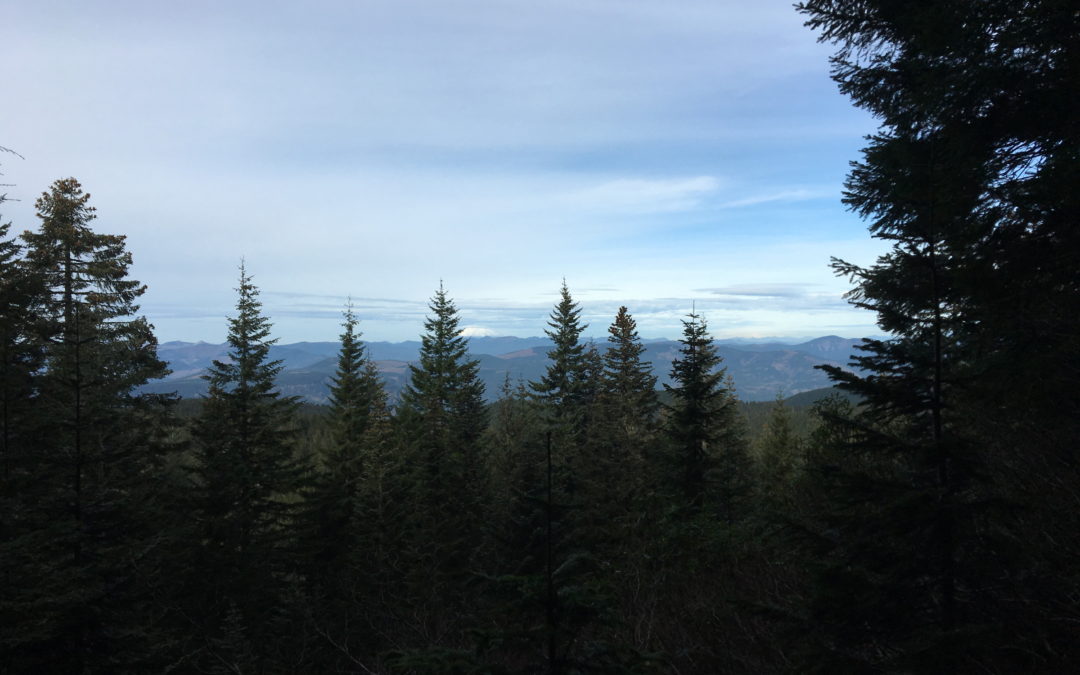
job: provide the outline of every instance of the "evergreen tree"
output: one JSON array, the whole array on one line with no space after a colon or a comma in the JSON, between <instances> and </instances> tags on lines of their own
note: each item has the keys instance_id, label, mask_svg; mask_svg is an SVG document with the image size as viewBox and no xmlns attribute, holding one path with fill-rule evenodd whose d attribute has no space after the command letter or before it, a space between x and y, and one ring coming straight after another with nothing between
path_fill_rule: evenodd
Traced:
<instances>
[{"instance_id":1,"label":"evergreen tree","mask_svg":"<svg viewBox=\"0 0 1080 675\"><path fill-rule=\"evenodd\" d=\"M10 223L0 224L0 426L0 504L15 496L20 482L31 478L17 466L24 454L30 450L27 444L28 426L32 412L33 374L40 369L44 347L32 338L33 310L42 290L38 279L29 275L20 261L22 247L15 240L8 238ZM14 506L1 509L4 515L0 515L0 541L9 527L5 523L15 513Z\"/></svg>"},{"instance_id":2,"label":"evergreen tree","mask_svg":"<svg viewBox=\"0 0 1080 675\"><path fill-rule=\"evenodd\" d=\"M341 449L351 447L355 450L370 430L373 416L385 406L385 393L373 362L369 359L356 327L358 323L351 306L346 311L337 369L331 384L329 404L334 447ZM354 451L350 455L361 454Z\"/></svg>"},{"instance_id":3,"label":"evergreen tree","mask_svg":"<svg viewBox=\"0 0 1080 675\"><path fill-rule=\"evenodd\" d=\"M485 498L480 440L487 423L483 384L478 377L479 362L468 358L468 341L462 336L457 309L441 285L429 304L432 314L426 319L418 365L410 365L410 380L402 392L397 419L404 445L414 496L411 525L415 601L425 604L429 621L422 629L426 643L433 644L446 635L460 633L465 596L461 582L469 576L471 561L478 553L482 509Z\"/></svg>"},{"instance_id":4,"label":"evergreen tree","mask_svg":"<svg viewBox=\"0 0 1080 675\"><path fill-rule=\"evenodd\" d=\"M0 663L14 670L85 671L151 667L154 626L137 569L154 566L149 559L158 513L153 481L160 469L161 434L168 423L164 397L136 394L136 388L168 372L156 354L156 340L135 303L146 287L126 277L132 261L121 236L96 234L88 226L96 215L79 183L71 178L56 181L36 203L41 229L23 234L26 251L22 272L8 268L11 292L24 281L33 287L32 323L19 326L27 316L16 290L5 319L12 320L4 384L20 397L29 393L32 408L23 408L16 440L8 430L9 449L20 448L9 468L22 479L6 504L14 528L5 535L0 553L4 566L3 614L16 613L18 620L3 623Z\"/></svg>"},{"instance_id":5,"label":"evergreen tree","mask_svg":"<svg viewBox=\"0 0 1080 675\"><path fill-rule=\"evenodd\" d=\"M765 424L764 430L754 447L758 468L759 492L770 502L776 505L788 499L792 482L801 461L802 440L794 429L791 410L786 404L782 392L779 392Z\"/></svg>"},{"instance_id":6,"label":"evergreen tree","mask_svg":"<svg viewBox=\"0 0 1080 675\"><path fill-rule=\"evenodd\" d=\"M213 646L226 637L222 631L246 635L261 664L285 661L274 640L286 634L288 617L287 586L296 566L294 532L299 496L306 480L307 467L294 451L297 400L280 394L275 387L275 378L282 368L280 361L269 360L271 323L261 312L258 290L241 264L236 317L229 318L228 360L214 361L206 376L209 388L192 430L196 445L194 517L197 532L193 535L200 543L192 570L197 576L190 581L193 606L186 613L198 622L207 663L220 659Z\"/></svg>"},{"instance_id":7,"label":"evergreen tree","mask_svg":"<svg viewBox=\"0 0 1080 675\"><path fill-rule=\"evenodd\" d=\"M719 367L721 362L702 316L691 312L683 323L684 328L679 355L672 363L671 378L674 385L664 385L673 400L666 408L667 435L672 445L671 467L674 472L673 481L680 503L692 512L701 510L708 501L729 520L741 494L741 487L745 480L746 461L744 445L737 422L737 402L725 382L726 370Z\"/></svg>"},{"instance_id":8,"label":"evergreen tree","mask_svg":"<svg viewBox=\"0 0 1080 675\"><path fill-rule=\"evenodd\" d=\"M377 511L369 501L365 483L375 467L376 447L383 442L386 395L374 365L367 356L356 327L358 322L350 306L346 311L336 374L332 379L327 424L331 431L327 445L321 449L320 464L307 499L307 516L303 535L310 560L308 575L311 596L310 604L316 631L326 637L325 659L318 662L322 669L337 669L347 664L349 654L341 654L342 644L356 651L371 640L361 630L363 614L370 611L376 574L370 549L377 527Z\"/></svg>"},{"instance_id":9,"label":"evergreen tree","mask_svg":"<svg viewBox=\"0 0 1080 675\"><path fill-rule=\"evenodd\" d=\"M821 639L820 666L889 670L1072 670L1080 658L1071 635L1059 628L1080 618L1077 579L1066 559L1080 554L1080 524L1069 502L1080 481L1072 450L1080 437L1074 375L1080 368L1080 258L1077 109L1074 103L1080 17L1071 4L1050 0L896 4L882 1L811 0L798 5L825 40L839 44L832 71L843 91L882 123L848 178L845 200L892 249L869 268L836 262L836 271L854 278L853 302L874 311L889 339L868 341L856 362L865 376L831 370L833 377L865 403L848 423L850 440L832 501L852 507L835 511L830 529L847 535L834 541L819 589L819 611L832 632ZM991 508L1011 501L1008 511Z\"/></svg>"},{"instance_id":10,"label":"evergreen tree","mask_svg":"<svg viewBox=\"0 0 1080 675\"><path fill-rule=\"evenodd\" d=\"M530 387L539 403L549 431L554 452L556 490L560 500L574 501L582 481L588 481L586 473L589 421L593 399L599 387L599 373L601 366L598 355L592 353L581 339L581 334L587 326L580 322L581 308L574 302L564 280L560 293L560 300L551 313L546 334L555 345L548 352L549 364L540 381L530 382Z\"/></svg>"},{"instance_id":11,"label":"evergreen tree","mask_svg":"<svg viewBox=\"0 0 1080 675\"><path fill-rule=\"evenodd\" d=\"M421 454L422 473L418 488L427 492L424 501L432 505L454 503L463 496L460 486L475 478L479 470L478 444L486 423L486 408L483 400L484 386L478 377L479 361L468 358L468 342L461 334L457 309L441 285L429 305L432 313L425 322L425 333L422 337L418 365L410 365L410 380L402 391L399 412L411 443Z\"/></svg>"},{"instance_id":12,"label":"evergreen tree","mask_svg":"<svg viewBox=\"0 0 1080 675\"><path fill-rule=\"evenodd\" d=\"M643 467L644 455L655 431L659 403L656 389L657 377L653 375L651 363L642 360L645 350L637 332L636 323L625 306L620 308L609 330L608 347L603 357L602 394L602 409L601 416L605 441L614 452L613 460L621 464L623 476L640 481ZM623 485L624 489L632 490L635 485Z\"/></svg>"},{"instance_id":13,"label":"evergreen tree","mask_svg":"<svg viewBox=\"0 0 1080 675\"><path fill-rule=\"evenodd\" d=\"M366 469L364 465L369 446L374 442L379 418L387 409L386 395L374 364L368 358L356 327L358 322L350 306L346 311L336 373L331 381L327 422L330 432L326 445L320 449L319 468L309 499L316 512L318 534L314 545L325 548L318 555L322 558L333 558L346 553L357 543L351 539L356 536L355 519L359 517L359 501Z\"/></svg>"},{"instance_id":14,"label":"evergreen tree","mask_svg":"<svg viewBox=\"0 0 1080 675\"><path fill-rule=\"evenodd\" d=\"M643 350L633 319L623 306L609 329L609 346L603 355L591 344L586 352L587 413L588 437L574 479L582 485L580 520L588 532L586 536L594 545L594 552L617 569L624 568L619 559L634 551L635 524L640 522L642 488L648 484L644 454L654 441L658 403L650 364L640 361Z\"/></svg>"},{"instance_id":15,"label":"evergreen tree","mask_svg":"<svg viewBox=\"0 0 1080 675\"><path fill-rule=\"evenodd\" d=\"M492 504L495 514L493 528L497 530L507 525L516 502L522 490L532 488L535 482L537 455L536 449L542 434L534 400L530 398L526 385L519 380L515 386L508 372L500 391L500 398L491 406L491 422L485 436L489 472L492 483ZM503 554L514 558L520 552L511 544Z\"/></svg>"},{"instance_id":16,"label":"evergreen tree","mask_svg":"<svg viewBox=\"0 0 1080 675\"><path fill-rule=\"evenodd\" d=\"M653 375L651 363L641 360L646 350L637 332L636 323L624 305L619 310L609 330L609 346L604 356L604 391L612 405L612 412L623 437L629 439L636 437L643 430L647 429L658 409L656 389L657 378Z\"/></svg>"},{"instance_id":17,"label":"evergreen tree","mask_svg":"<svg viewBox=\"0 0 1080 675\"><path fill-rule=\"evenodd\" d=\"M583 441L586 392L589 379L585 343L581 341L581 335L587 325L580 323L581 308L573 300L564 279L560 292L560 301L552 311L545 334L551 339L555 346L547 353L550 363L543 377L530 385L538 400L542 402L553 425L562 428L567 436L566 442L575 444Z\"/></svg>"},{"instance_id":18,"label":"evergreen tree","mask_svg":"<svg viewBox=\"0 0 1080 675\"><path fill-rule=\"evenodd\" d=\"M42 346L34 342L31 335L32 309L43 290L40 279L29 274L21 262L22 248L17 240L9 237L11 223L0 222L0 426L0 501L14 494L16 475L14 464L20 453L21 435L25 434L24 417L28 414L31 397L31 375L41 366ZM5 528L2 524L4 516L0 516L0 541ZM0 206L7 200L6 194L0 194ZM5 514L11 514L13 510L0 507ZM14 152L0 145L0 152Z\"/></svg>"},{"instance_id":19,"label":"evergreen tree","mask_svg":"<svg viewBox=\"0 0 1080 675\"><path fill-rule=\"evenodd\" d=\"M0 672L12 672L18 663L14 648L25 639L16 629L27 614L17 599L19 579L27 573L23 566L34 564L35 557L28 551L19 552L19 543L37 526L27 517L33 499L28 489L34 487L36 468L32 431L33 419L33 374L40 368L44 347L32 339L32 308L39 300L33 288L34 280L20 263L21 247L16 240L8 238L10 223L0 224L0 407L0 529Z\"/></svg>"}]
</instances>

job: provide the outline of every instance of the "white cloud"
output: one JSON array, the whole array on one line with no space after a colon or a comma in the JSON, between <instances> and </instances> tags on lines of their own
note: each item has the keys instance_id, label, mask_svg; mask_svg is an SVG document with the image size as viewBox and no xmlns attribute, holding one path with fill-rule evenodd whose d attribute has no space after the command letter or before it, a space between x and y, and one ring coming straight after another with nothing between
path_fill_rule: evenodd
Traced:
<instances>
[{"instance_id":1,"label":"white cloud","mask_svg":"<svg viewBox=\"0 0 1080 675\"><path fill-rule=\"evenodd\" d=\"M732 200L721 204L720 208L738 208L776 202L793 202L827 198L834 199L838 196L835 190L823 189L812 190L808 189L791 189Z\"/></svg>"},{"instance_id":2,"label":"white cloud","mask_svg":"<svg viewBox=\"0 0 1080 675\"><path fill-rule=\"evenodd\" d=\"M519 334L539 333L564 275L581 301L597 307L599 324L618 298L681 298L647 319L655 331L671 335L697 289L775 282L774 268L796 283L822 283L822 291L837 295L826 261L865 233L835 203L849 155L836 150L838 137L856 149L867 128L828 81L827 52L788 4L717 0L659 3L649 0L364 0L316 0L313 4L234 2L145 3L127 0L105 3L42 0L12 6L14 31L2 48L19 62L5 82L4 144L27 157L3 162L4 182L15 183L2 215L17 229L34 227L33 200L55 178L75 174L92 194L100 232L127 234L136 277L150 286L141 304L164 338L219 339L233 306L237 262L246 257L284 339L330 339L338 333L344 296L393 299L357 306L373 339L404 339L420 333L427 302L442 277L470 325ZM780 219L798 201L818 211L792 224ZM777 311L758 322L781 327L799 321ZM287 298L269 289L330 298ZM835 205L808 203L827 193Z\"/></svg>"},{"instance_id":3,"label":"white cloud","mask_svg":"<svg viewBox=\"0 0 1080 675\"><path fill-rule=\"evenodd\" d=\"M656 213L683 211L697 207L710 195L717 191L721 183L715 176L697 176L688 178L656 179L618 179L573 192L566 196L565 203L572 207L605 212Z\"/></svg>"}]
</instances>

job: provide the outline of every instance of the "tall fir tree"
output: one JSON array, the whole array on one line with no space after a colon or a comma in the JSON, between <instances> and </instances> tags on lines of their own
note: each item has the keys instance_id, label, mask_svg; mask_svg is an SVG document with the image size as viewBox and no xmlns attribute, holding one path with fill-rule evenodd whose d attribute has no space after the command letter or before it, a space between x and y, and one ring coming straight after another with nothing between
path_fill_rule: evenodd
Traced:
<instances>
[{"instance_id":1,"label":"tall fir tree","mask_svg":"<svg viewBox=\"0 0 1080 675\"><path fill-rule=\"evenodd\" d=\"M33 375L41 368L44 346L32 338L33 308L39 303L40 286L21 263L22 246L9 236L10 222L0 226L0 360L0 505L0 627L0 672L13 671L19 662L16 649L24 639L16 628L26 615L18 599L19 581L25 574L24 566L34 564L34 558L29 551L20 552L19 544L37 525L30 518L29 507L33 499L29 490L37 481L32 428L34 424Z\"/></svg>"},{"instance_id":2,"label":"tall fir tree","mask_svg":"<svg viewBox=\"0 0 1080 675\"><path fill-rule=\"evenodd\" d=\"M329 401L331 426L333 431L333 447L341 449L358 447L372 428L374 420L386 406L384 387L374 364L371 360L357 330L358 321L350 304L345 313L337 369L331 381ZM358 451L350 455L359 455Z\"/></svg>"},{"instance_id":3,"label":"tall fir tree","mask_svg":"<svg viewBox=\"0 0 1080 675\"><path fill-rule=\"evenodd\" d=\"M655 376L651 374L651 364L641 360L644 349L636 330L636 323L623 306L609 329L609 345L603 354L592 344L586 351L586 379L585 394L587 438L574 478L582 484L581 515L590 533L589 538L597 542L597 554L614 557L616 550L625 551L632 536L632 523L639 520L641 489L648 484L644 456L655 440L658 404Z\"/></svg>"},{"instance_id":4,"label":"tall fir tree","mask_svg":"<svg viewBox=\"0 0 1080 675\"><path fill-rule=\"evenodd\" d=\"M189 592L193 604L186 613L195 620L200 650L195 662L213 663L229 656L216 649L228 631L245 633L256 651L252 656L259 669L289 661L276 640L286 634L290 611L289 586L297 567L295 531L300 495L308 478L308 463L295 452L297 400L277 391L275 379L282 368L280 361L269 359L271 324L262 311L257 288L241 263L236 316L229 319L228 360L215 360L205 377L209 389L192 428L196 457L193 473L194 540L199 541Z\"/></svg>"},{"instance_id":5,"label":"tall fir tree","mask_svg":"<svg viewBox=\"0 0 1080 675\"><path fill-rule=\"evenodd\" d=\"M468 357L468 340L463 336L457 309L441 284L429 306L432 313L425 321L425 333L422 337L418 365L410 365L410 378L401 395L399 413L411 444L420 451L422 476L417 488L431 492L424 501L433 505L452 503L464 496L459 489L462 482L474 478L479 470L479 439L487 425L483 383L478 378L479 362Z\"/></svg>"},{"instance_id":6,"label":"tall fir tree","mask_svg":"<svg viewBox=\"0 0 1080 675\"><path fill-rule=\"evenodd\" d=\"M308 661L325 670L336 670L347 666L355 655L373 650L372 640L363 628L365 616L370 615L378 581L371 546L379 531L379 511L371 501L368 486L372 473L379 470L379 446L385 442L386 395L374 363L369 359L357 329L358 321L350 305L346 310L336 373L331 381L327 423L329 435L320 451L319 464L307 496L304 532L311 614L315 633L325 637Z\"/></svg>"},{"instance_id":7,"label":"tall fir tree","mask_svg":"<svg viewBox=\"0 0 1080 675\"><path fill-rule=\"evenodd\" d=\"M870 231L892 247L875 265L864 268L837 261L836 270L853 278L852 301L875 312L887 339L867 341L856 362L864 375L831 370L833 377L865 402L849 422L848 467L835 487L834 503L859 505L837 511L830 529L848 534L836 541L819 591L820 611L833 632L823 638L819 664L887 670L1072 670L1080 658L1073 639L1059 628L1080 618L1077 581L1065 560L1080 554L1080 522L1068 504L1080 481L1072 449L1080 438L1074 376L1080 366L1080 235L1074 225L1080 212L1075 64L1080 53L1080 17L1072 5L1058 0L918 3L903 6L883 1L813 0L798 5L823 40L838 44L832 72L842 91L878 118L881 125L848 178L844 202L870 221Z\"/></svg>"},{"instance_id":8,"label":"tall fir tree","mask_svg":"<svg viewBox=\"0 0 1080 675\"><path fill-rule=\"evenodd\" d=\"M558 489L572 493L577 490L578 474L588 439L588 425L591 391L595 383L595 360L590 360L587 344L581 340L581 335L587 326L580 321L581 308L573 299L564 279L560 292L560 300L551 313L545 333L554 344L547 354L549 361L548 367L539 381L530 382L530 387L540 404L550 431L554 448Z\"/></svg>"},{"instance_id":9,"label":"tall fir tree","mask_svg":"<svg viewBox=\"0 0 1080 675\"><path fill-rule=\"evenodd\" d=\"M0 212L0 425L0 500L14 493L16 476L13 465L20 454L21 436L26 433L25 420L31 400L31 375L41 367L42 346L34 342L31 335L32 309L44 290L41 279L28 273L21 261L23 248L16 239L10 236L11 222L4 223ZM0 516L0 541L5 529L3 522L4 516ZM6 193L0 195L0 206L8 200ZM0 151L17 155L10 149L0 146ZM2 508L4 514L12 514L12 509Z\"/></svg>"},{"instance_id":10,"label":"tall fir tree","mask_svg":"<svg viewBox=\"0 0 1080 675\"><path fill-rule=\"evenodd\" d=\"M652 459L656 496L650 500L650 515L660 523L641 545L648 554L639 561L652 599L649 609L661 618L655 619L656 640L665 651L676 655L676 663L689 663L709 673L756 669L748 662L738 663L749 655L738 647L748 617L744 608L751 600L746 591L743 565L747 564L749 467L743 424L731 379L727 375L703 317L692 311L683 322L683 336L678 354L672 362L671 383L664 386L670 400L663 406L663 442Z\"/></svg>"},{"instance_id":11,"label":"tall fir tree","mask_svg":"<svg viewBox=\"0 0 1080 675\"><path fill-rule=\"evenodd\" d=\"M29 450L29 426L33 412L33 374L40 369L44 352L43 345L33 339L32 328L34 317L32 310L38 303L42 289L39 278L29 275L20 261L22 248L17 241L9 237L10 223L0 224L0 426L0 502L14 497L21 482L33 479L19 464ZM9 520L17 513L12 503L0 514L0 541L12 525Z\"/></svg>"},{"instance_id":12,"label":"tall fir tree","mask_svg":"<svg viewBox=\"0 0 1080 675\"><path fill-rule=\"evenodd\" d=\"M153 667L154 624L137 570L153 567L149 559L159 515L154 481L160 470L161 435L169 423L165 397L137 393L137 387L168 372L156 354L157 341L135 303L146 287L127 276L131 261L122 236L96 234L88 225L96 216L80 184L72 178L58 180L36 203L41 229L23 234L26 254L16 278L35 287L31 324L23 326L15 343L15 371L8 370L30 395L31 408L23 419L14 471L26 479L8 503L16 526L3 541L0 559L5 560L4 614L15 610L20 619L4 623L0 661L13 670L92 671ZM29 348L39 366L28 383L18 365Z\"/></svg>"},{"instance_id":13,"label":"tall fir tree","mask_svg":"<svg viewBox=\"0 0 1080 675\"><path fill-rule=\"evenodd\" d=\"M560 300L551 313L545 333L553 343L553 348L547 353L550 363L545 373L539 381L530 383L531 388L554 420L563 421L567 424L580 424L578 418L582 416L584 389L587 380L585 351L586 347L580 336L588 324L582 324L580 319L581 309L571 296L567 285L564 279L560 292Z\"/></svg>"},{"instance_id":14,"label":"tall fir tree","mask_svg":"<svg viewBox=\"0 0 1080 675\"><path fill-rule=\"evenodd\" d=\"M659 401L656 388L657 378L652 371L652 364L643 359L645 348L638 334L636 323L625 306L620 308L609 330L608 347L605 353L602 380L603 418L610 443L617 447L619 459L629 467L631 475L639 474L645 451L656 428Z\"/></svg>"},{"instance_id":15,"label":"tall fir tree","mask_svg":"<svg viewBox=\"0 0 1080 675\"><path fill-rule=\"evenodd\" d=\"M724 518L731 519L743 496L746 478L746 449L737 417L737 402L726 380L726 370L720 367L721 361L702 315L691 312L683 323L684 328L679 355L672 362L671 379L673 384L664 386L671 397L671 403L666 406L666 428L672 454L667 461L670 467L672 485L682 506L692 512L699 512L707 505L719 509Z\"/></svg>"},{"instance_id":16,"label":"tall fir tree","mask_svg":"<svg viewBox=\"0 0 1080 675\"><path fill-rule=\"evenodd\" d=\"M468 341L462 334L458 310L441 284L428 306L432 312L425 321L418 364L410 366L410 380L402 391L397 417L414 496L411 518L412 551L416 564L413 571L419 575L412 582L414 600L426 604L430 621L419 629L429 644L460 638L468 613L462 581L471 574L472 561L479 552L482 515L487 490L483 480L481 438L488 422L483 383L478 377L479 361L468 357Z\"/></svg>"}]
</instances>

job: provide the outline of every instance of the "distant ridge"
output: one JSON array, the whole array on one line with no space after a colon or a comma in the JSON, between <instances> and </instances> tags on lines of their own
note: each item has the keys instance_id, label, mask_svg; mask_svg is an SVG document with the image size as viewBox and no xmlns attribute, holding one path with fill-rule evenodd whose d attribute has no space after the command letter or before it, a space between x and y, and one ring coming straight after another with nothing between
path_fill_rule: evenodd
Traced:
<instances>
[{"instance_id":1,"label":"distant ridge","mask_svg":"<svg viewBox=\"0 0 1080 675\"><path fill-rule=\"evenodd\" d=\"M717 341L718 351L734 381L739 398L746 401L772 400L780 390L787 396L830 386L830 381L815 365L824 364L846 367L854 347L861 339L825 336L799 343ZM507 376L514 382L539 380L547 366L547 352L552 343L545 337L485 337L469 337L470 352L480 363L480 377L485 382L487 399L495 400ZM327 400L329 381L336 369L338 342L300 342L270 347L270 359L282 360L283 370L277 381L283 393L299 396L319 404ZM186 398L204 395L207 386L201 376L213 360L226 358L229 345L172 341L159 345L158 354L174 371L168 378L149 383L143 390L155 392L175 392ZM391 396L395 397L407 381L409 363L417 359L420 341L364 343L370 356L376 361ZM661 384L668 383L671 360L678 354L679 342L657 339L645 341L645 358L651 362ZM607 342L597 341L598 348L603 349Z\"/></svg>"}]
</instances>

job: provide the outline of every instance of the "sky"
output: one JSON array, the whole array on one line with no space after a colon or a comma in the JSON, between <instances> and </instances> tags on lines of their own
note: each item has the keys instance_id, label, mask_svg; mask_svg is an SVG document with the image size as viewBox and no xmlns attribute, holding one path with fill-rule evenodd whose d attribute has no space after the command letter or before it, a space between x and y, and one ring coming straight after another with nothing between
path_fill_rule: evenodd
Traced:
<instances>
[{"instance_id":1,"label":"sky","mask_svg":"<svg viewBox=\"0 0 1080 675\"><path fill-rule=\"evenodd\" d=\"M588 325L586 335L602 337L620 305L628 306L644 338L678 337L687 311L698 310L716 338L878 335L873 315L845 303L849 280L833 276L830 256L869 266L884 249L840 202L845 174L876 123L839 93L829 76L830 45L820 45L789 2L770 0L373 0L125 2L15 0L5 4L0 145L19 152L0 156L9 199L0 209L15 231L38 227L33 201L56 179L75 176L98 209L95 231L125 235L134 259L131 275L149 286L140 306L162 340L223 342L235 305L238 267L243 259L281 342L336 340L344 305L350 297L366 340L418 339L432 293L443 283L470 335L541 335L564 278Z\"/></svg>"}]
</instances>

